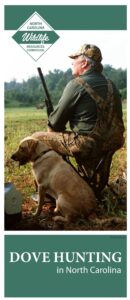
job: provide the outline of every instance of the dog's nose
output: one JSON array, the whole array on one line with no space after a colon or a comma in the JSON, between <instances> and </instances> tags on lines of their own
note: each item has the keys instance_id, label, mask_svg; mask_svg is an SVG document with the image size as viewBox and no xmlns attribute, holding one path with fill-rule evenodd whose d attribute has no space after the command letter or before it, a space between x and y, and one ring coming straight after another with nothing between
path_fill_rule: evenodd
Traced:
<instances>
[{"instance_id":1,"label":"dog's nose","mask_svg":"<svg viewBox=\"0 0 130 300\"><path fill-rule=\"evenodd\" d=\"M16 160L15 154L14 153L11 157L12 160Z\"/></svg>"}]
</instances>

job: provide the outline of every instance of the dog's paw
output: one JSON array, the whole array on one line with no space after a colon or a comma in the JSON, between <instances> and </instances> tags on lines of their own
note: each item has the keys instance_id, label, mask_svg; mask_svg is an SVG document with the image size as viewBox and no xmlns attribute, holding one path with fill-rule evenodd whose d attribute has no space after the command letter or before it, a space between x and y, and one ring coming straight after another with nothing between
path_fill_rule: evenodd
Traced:
<instances>
[{"instance_id":1,"label":"dog's paw","mask_svg":"<svg viewBox=\"0 0 130 300\"><path fill-rule=\"evenodd\" d=\"M59 212L58 208L56 206L53 212L55 213L53 214L55 214Z\"/></svg>"},{"instance_id":2,"label":"dog's paw","mask_svg":"<svg viewBox=\"0 0 130 300\"><path fill-rule=\"evenodd\" d=\"M54 217L53 218L53 219L56 223L58 221L67 222L69 220L65 217L61 216L56 216Z\"/></svg>"}]
</instances>

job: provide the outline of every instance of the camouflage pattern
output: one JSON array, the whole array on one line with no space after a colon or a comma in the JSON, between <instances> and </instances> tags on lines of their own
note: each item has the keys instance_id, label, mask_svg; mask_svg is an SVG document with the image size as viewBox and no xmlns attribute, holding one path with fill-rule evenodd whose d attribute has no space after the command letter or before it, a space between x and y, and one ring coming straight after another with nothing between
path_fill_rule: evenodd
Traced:
<instances>
[{"instance_id":1,"label":"camouflage pattern","mask_svg":"<svg viewBox=\"0 0 130 300\"><path fill-rule=\"evenodd\" d=\"M103 152L110 151L115 151L122 147L124 142L123 134L124 132L124 125L122 119L119 118L116 112L116 105L115 100L113 94L113 89L112 84L110 80L108 80L108 89L107 98L104 102L104 99L95 92L82 78L79 77L75 79L78 81L79 85L80 84L85 88L88 94L92 97L95 102L96 100L97 108L97 120L96 125L92 131L89 135L89 137L93 137L97 144L100 143L100 146Z\"/></svg>"},{"instance_id":2,"label":"camouflage pattern","mask_svg":"<svg viewBox=\"0 0 130 300\"><path fill-rule=\"evenodd\" d=\"M75 53L68 56L73 59L77 57L77 56L84 55L89 58L93 59L94 61L99 63L99 61L100 63L102 59L102 55L100 50L97 46L89 44L86 44L82 45L78 51Z\"/></svg>"},{"instance_id":3,"label":"camouflage pattern","mask_svg":"<svg viewBox=\"0 0 130 300\"><path fill-rule=\"evenodd\" d=\"M89 95L93 98L96 103L97 107L97 120L96 124L94 128L89 135L79 135L76 133L67 131L63 132L37 132L33 134L33 137L37 138L46 142L48 146L57 152L63 155L74 156L81 170L79 171L84 173L88 178L92 178L91 183L96 191L102 190L108 182L110 167L113 155L115 151L119 149L123 145L124 141L123 135L124 131L124 127L123 122L118 116L116 112L116 104L114 100L113 93L113 89L111 81L108 81L108 90L107 97L106 101L93 90L81 77L75 78L86 90ZM96 172L95 171L101 159L102 161L98 168Z\"/></svg>"},{"instance_id":4,"label":"camouflage pattern","mask_svg":"<svg viewBox=\"0 0 130 300\"><path fill-rule=\"evenodd\" d=\"M86 143L90 138L90 140L92 139L87 136L79 136L75 133L67 131L63 132L64 133L58 132L46 132L40 131L42 132L35 132L32 136L35 138L45 142L50 148L59 153L63 155L66 155L73 156L81 151L85 152L84 151L84 150L86 147ZM88 146L88 152L90 151L91 147L89 148Z\"/></svg>"},{"instance_id":5,"label":"camouflage pattern","mask_svg":"<svg viewBox=\"0 0 130 300\"><path fill-rule=\"evenodd\" d=\"M87 171L88 177L91 177L94 173L93 180L91 180L91 184L94 187L95 191L99 191L104 188L108 181L111 163L114 152L123 146L124 140L123 134L124 132L124 125L122 119L119 118L116 112L116 105L115 100L113 94L113 89L112 84L110 80L108 82L108 90L107 97L106 101L101 97L95 93L95 92L85 81L80 78L76 78L79 84L83 85L89 95L96 101L97 107L97 120L96 125L91 133L90 132L89 138L91 138L93 142L93 146L91 149L89 156L83 152L79 155L77 160L79 165L83 165L85 170ZM98 164L102 160L101 164L98 169L95 175L94 172ZM90 146L90 139L88 143ZM86 146L87 148L87 143Z\"/></svg>"}]
</instances>

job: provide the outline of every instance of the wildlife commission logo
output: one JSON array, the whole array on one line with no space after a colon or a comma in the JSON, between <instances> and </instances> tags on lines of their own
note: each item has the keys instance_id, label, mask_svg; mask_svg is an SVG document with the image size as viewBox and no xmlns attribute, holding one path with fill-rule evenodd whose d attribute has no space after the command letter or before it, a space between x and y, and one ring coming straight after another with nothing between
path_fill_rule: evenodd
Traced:
<instances>
[{"instance_id":1,"label":"wildlife commission logo","mask_svg":"<svg viewBox=\"0 0 130 300\"><path fill-rule=\"evenodd\" d=\"M24 23L12 37L36 62L56 41L57 41L59 37L58 35L50 25L36 12Z\"/></svg>"}]
</instances>

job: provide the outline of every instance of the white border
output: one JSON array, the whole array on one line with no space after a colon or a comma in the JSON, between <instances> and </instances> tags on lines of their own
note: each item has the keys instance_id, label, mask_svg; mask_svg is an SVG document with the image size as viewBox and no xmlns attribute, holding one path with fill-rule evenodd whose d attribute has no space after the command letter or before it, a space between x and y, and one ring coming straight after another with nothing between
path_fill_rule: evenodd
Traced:
<instances>
[{"instance_id":1,"label":"white border","mask_svg":"<svg viewBox=\"0 0 130 300\"><path fill-rule=\"evenodd\" d=\"M0 194L1 195L0 202L1 219L0 223L1 245L1 255L0 255L2 270L2 276L4 273L4 261L3 263L4 252L3 243L4 235L100 235L125 235L129 233L129 219L128 222L128 231L62 231L45 231L41 232L35 231L4 231L3 224L4 224L3 209L3 199L4 191L3 187L4 177L3 157L4 157L3 151L1 151L0 160L0 181L1 185ZM22 0L23 1L18 1L4 0L6 1L1 1L0 6L0 21L1 35L2 37L4 33L3 28L4 21L3 12L3 6L6 5L127 5L128 11L129 16L129 2L125 0L116 0L118 1L107 0L104 4L104 0L100 1L96 0L86 1L87 0L74 1L68 0L58 1L43 0L39 1L34 0L30 1ZM3 86L0 90L1 107L0 114L1 120L0 125L1 139L2 149L4 149L4 144L3 140L4 136L3 126L4 122L4 106L3 99L4 91ZM4 276L1 277L0 299L4 299ZM1 67L4 68L4 46L1 42L2 52L0 57L1 61ZM129 287L128 290L128 294L126 299L130 299ZM127 265L129 265L130 260L128 255ZM127 153L129 153L129 143L127 146ZM129 246L129 241L128 243L128 254L130 249ZM128 178L130 178L129 175L129 167L128 170ZM129 200L128 202L128 213L129 211ZM97 298L86 298L92 300ZM43 298L48 300L53 298ZM0 79L2 79L2 70ZM128 101L128 112L129 110L129 103ZM63 298L66 299L74 299L72 298ZM128 166L129 164L129 156L128 158ZM23 299L27 300L30 298L25 298ZM129 97L129 90L128 92L128 99ZM34 300L40 298L33 298ZM75 298L78 299L84 299L82 298ZM127 239L129 240L129 234ZM125 298L119 298L123 300ZM8 299L13 299L11 298L5 298ZM59 299L58 297L54 299ZM112 299L111 297L107 299ZM14 298L17 300L18 298ZM105 298L101 298L102 300ZM128 196L129 198L129 191ZM128 126L129 129L129 123Z\"/></svg>"},{"instance_id":2,"label":"white border","mask_svg":"<svg viewBox=\"0 0 130 300\"><path fill-rule=\"evenodd\" d=\"M128 4L128 0L113 0L115 1L109 0L105 0L107 1L101 0L79 0L62 0L62 2L57 0L56 1L52 0L37 0L39 1L33 0L29 1L23 0L18 1L16 0L5 0L3 1L4 5L126 5Z\"/></svg>"}]
</instances>

